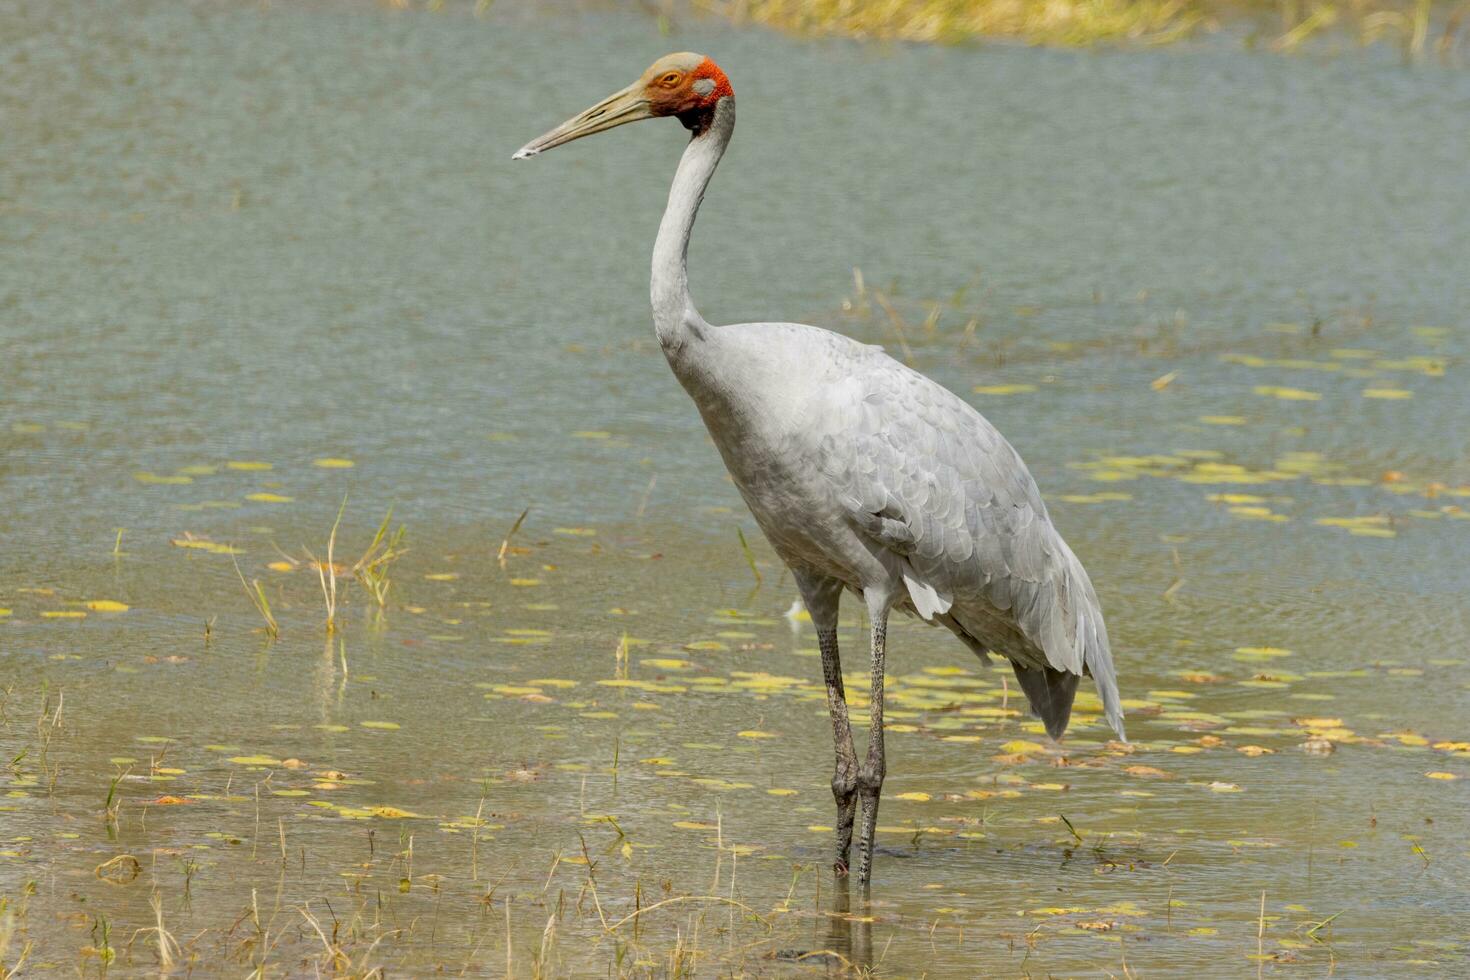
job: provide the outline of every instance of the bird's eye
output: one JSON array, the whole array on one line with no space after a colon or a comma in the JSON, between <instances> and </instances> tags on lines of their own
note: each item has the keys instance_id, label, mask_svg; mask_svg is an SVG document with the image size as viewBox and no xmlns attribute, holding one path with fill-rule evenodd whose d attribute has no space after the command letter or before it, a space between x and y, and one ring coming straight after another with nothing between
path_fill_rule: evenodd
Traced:
<instances>
[{"instance_id":1,"label":"bird's eye","mask_svg":"<svg viewBox=\"0 0 1470 980\"><path fill-rule=\"evenodd\" d=\"M671 87L679 82L681 75L676 72L669 72L660 79L660 84Z\"/></svg>"}]
</instances>

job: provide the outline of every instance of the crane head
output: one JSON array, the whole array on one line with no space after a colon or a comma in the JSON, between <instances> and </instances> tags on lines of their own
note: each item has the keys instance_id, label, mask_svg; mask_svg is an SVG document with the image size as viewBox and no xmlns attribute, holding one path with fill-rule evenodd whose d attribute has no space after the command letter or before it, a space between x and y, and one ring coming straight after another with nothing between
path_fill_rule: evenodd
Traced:
<instances>
[{"instance_id":1,"label":"crane head","mask_svg":"<svg viewBox=\"0 0 1470 980\"><path fill-rule=\"evenodd\" d=\"M733 98L733 91L723 71L710 59L698 54L685 52L665 55L648 68L638 80L527 144L514 154L513 160L525 159L573 140L642 119L673 116L697 134L704 130L721 98Z\"/></svg>"}]
</instances>

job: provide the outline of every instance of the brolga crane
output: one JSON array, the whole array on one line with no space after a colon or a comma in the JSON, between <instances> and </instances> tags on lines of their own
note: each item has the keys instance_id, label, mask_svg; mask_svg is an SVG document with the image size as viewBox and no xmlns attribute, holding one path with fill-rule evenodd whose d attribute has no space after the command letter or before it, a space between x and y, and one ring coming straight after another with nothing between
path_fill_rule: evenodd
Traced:
<instances>
[{"instance_id":1,"label":"brolga crane","mask_svg":"<svg viewBox=\"0 0 1470 980\"><path fill-rule=\"evenodd\" d=\"M591 134L647 118L675 117L692 133L675 175L653 250L651 296L656 335L675 375L695 403L742 497L777 554L788 565L817 632L835 744L836 872L846 875L855 819L860 816L857 878L869 882L879 798L885 774L883 717L886 623L895 607L945 626L981 658L994 653L1009 660L1032 709L1054 739L1065 733L1080 676L1092 675L1109 725L1123 738L1122 713L1102 610L1086 571L1052 524L1037 487L1017 452L987 420L957 395L873 347L824 329L792 323L708 324L695 309L687 286L687 249L698 208L735 128L735 98L728 78L711 59L680 52L660 59L633 83L521 148L513 157L521 160ZM870 728L865 761L858 760L848 715L837 641L838 605L844 588L862 599L870 626L871 668Z\"/></svg>"}]
</instances>

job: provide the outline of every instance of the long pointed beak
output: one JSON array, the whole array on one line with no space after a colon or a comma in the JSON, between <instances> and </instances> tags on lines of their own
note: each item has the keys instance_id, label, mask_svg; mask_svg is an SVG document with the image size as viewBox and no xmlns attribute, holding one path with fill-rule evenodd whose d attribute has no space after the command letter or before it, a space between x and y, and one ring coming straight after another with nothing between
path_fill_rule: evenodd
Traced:
<instances>
[{"instance_id":1,"label":"long pointed beak","mask_svg":"<svg viewBox=\"0 0 1470 980\"><path fill-rule=\"evenodd\" d=\"M652 118L653 112L640 84L636 83L607 98L525 145L513 155L512 160L525 159L574 140L642 119Z\"/></svg>"}]
</instances>

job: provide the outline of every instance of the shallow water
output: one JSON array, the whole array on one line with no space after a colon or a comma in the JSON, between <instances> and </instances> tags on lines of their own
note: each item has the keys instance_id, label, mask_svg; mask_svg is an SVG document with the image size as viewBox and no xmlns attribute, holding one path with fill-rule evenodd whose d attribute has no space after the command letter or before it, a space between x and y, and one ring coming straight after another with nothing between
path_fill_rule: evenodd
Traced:
<instances>
[{"instance_id":1,"label":"shallow water","mask_svg":"<svg viewBox=\"0 0 1470 980\"><path fill-rule=\"evenodd\" d=\"M156 967L155 895L181 971L284 974L331 970L545 974L819 974L866 961L887 975L1049 974L1439 976L1470 970L1467 686L1470 405L1464 394L1470 241L1470 76L1363 54L1323 62L1252 54L1222 43L1125 54L811 43L679 18L666 38L645 14L393 9L362 3L118 3L108 13L60 2L0 7L1 252L0 655L5 693L0 844L0 960L39 972ZM841 908L829 870L830 744L811 629L785 617L795 598L653 342L647 316L647 254L683 133L675 125L634 127L512 167L513 149L679 47L716 54L740 94L740 132L711 190L690 256L695 293L711 321L796 317L881 343L973 400L1021 449L1104 600L1128 705L1131 749L1110 745L1088 702L1059 749L1019 712L1002 680L937 631L896 623L890 643L889 766L872 903ZM383 611L347 580L330 640L315 570L345 493L335 560L350 567L390 505L409 536ZM269 640L230 559L197 543L233 546L243 577L260 580L282 630ZM842 631L852 690L866 687L857 613ZM1329 756L1301 750L1314 732L1336 746Z\"/></svg>"}]
</instances>

